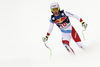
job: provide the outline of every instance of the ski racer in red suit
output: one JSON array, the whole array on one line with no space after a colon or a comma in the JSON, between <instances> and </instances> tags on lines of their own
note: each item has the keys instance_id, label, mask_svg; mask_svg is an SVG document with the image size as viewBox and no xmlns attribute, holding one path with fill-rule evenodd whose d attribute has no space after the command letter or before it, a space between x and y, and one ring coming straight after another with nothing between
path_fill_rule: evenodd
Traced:
<instances>
[{"instance_id":1,"label":"ski racer in red suit","mask_svg":"<svg viewBox=\"0 0 100 67\"><path fill-rule=\"evenodd\" d=\"M51 7L51 13L52 11L53 15L51 15L50 24L47 34L44 38L43 36L43 40L45 43L48 39L50 35L50 33L51 33L55 23L61 31L62 35L62 42L65 47L70 54L75 54L74 50L71 48L69 44L71 39L72 38L80 48L84 49L85 47L81 41L81 40L78 34L74 28L71 24L69 18L70 17L76 18L82 25L85 29L87 26L87 24L81 19L83 18L78 17L78 16L66 11L62 10L60 10L59 4L55 2L51 4L50 9Z\"/></svg>"}]
</instances>

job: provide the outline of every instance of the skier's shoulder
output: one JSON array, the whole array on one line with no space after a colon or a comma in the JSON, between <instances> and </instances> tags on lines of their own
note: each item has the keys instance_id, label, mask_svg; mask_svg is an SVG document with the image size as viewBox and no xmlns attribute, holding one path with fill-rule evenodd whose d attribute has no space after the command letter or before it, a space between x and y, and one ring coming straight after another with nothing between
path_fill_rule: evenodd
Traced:
<instances>
[{"instance_id":1,"label":"skier's shoulder","mask_svg":"<svg viewBox=\"0 0 100 67\"><path fill-rule=\"evenodd\" d=\"M57 19L55 17L53 13L51 16L51 20L54 21Z\"/></svg>"},{"instance_id":2,"label":"skier's shoulder","mask_svg":"<svg viewBox=\"0 0 100 67\"><path fill-rule=\"evenodd\" d=\"M64 13L64 10L60 10L61 13Z\"/></svg>"},{"instance_id":3,"label":"skier's shoulder","mask_svg":"<svg viewBox=\"0 0 100 67\"><path fill-rule=\"evenodd\" d=\"M63 10L62 10L60 12L62 15L66 15L67 17L68 13L70 13L70 12Z\"/></svg>"},{"instance_id":4,"label":"skier's shoulder","mask_svg":"<svg viewBox=\"0 0 100 67\"><path fill-rule=\"evenodd\" d=\"M69 12L65 10L61 10L61 12L65 13L69 13Z\"/></svg>"},{"instance_id":5,"label":"skier's shoulder","mask_svg":"<svg viewBox=\"0 0 100 67\"><path fill-rule=\"evenodd\" d=\"M69 11L64 10L60 10L61 13L67 13Z\"/></svg>"},{"instance_id":6,"label":"skier's shoulder","mask_svg":"<svg viewBox=\"0 0 100 67\"><path fill-rule=\"evenodd\" d=\"M60 12L62 16L68 16L68 13L67 15L68 11L62 10Z\"/></svg>"}]
</instances>

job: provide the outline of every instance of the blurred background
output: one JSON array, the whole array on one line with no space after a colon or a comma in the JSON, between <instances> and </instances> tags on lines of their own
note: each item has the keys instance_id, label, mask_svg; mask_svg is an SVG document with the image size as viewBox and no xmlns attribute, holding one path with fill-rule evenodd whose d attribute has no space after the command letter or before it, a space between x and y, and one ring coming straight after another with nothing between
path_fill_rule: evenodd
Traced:
<instances>
[{"instance_id":1,"label":"blurred background","mask_svg":"<svg viewBox=\"0 0 100 67\"><path fill-rule=\"evenodd\" d=\"M0 67L57 67L75 67L91 67L97 66L95 67L100 67L100 63L99 65L100 59L100 40L99 42L100 35L99 37L100 31L100 21L99 23L100 7L99 0L56 0L0 0ZM42 37L46 36L46 34L48 30L50 17L51 17L50 4L54 2L58 2L60 6L61 10L63 9L79 16L88 24L87 30L85 31L84 32L85 37L86 41L83 40L82 31L83 30L82 26L80 22L74 18L70 18L71 23L75 28L79 34L81 38L83 43L86 45L87 49L85 50L80 49L72 39L70 45L72 47L76 54L77 55L73 56L69 55L69 54L65 48L62 44L61 32L60 31L56 25L55 25L53 30L51 34L47 43L47 44L51 49L53 53L52 52L52 57L50 60L50 51L45 47L43 42L42 41Z\"/></svg>"}]
</instances>

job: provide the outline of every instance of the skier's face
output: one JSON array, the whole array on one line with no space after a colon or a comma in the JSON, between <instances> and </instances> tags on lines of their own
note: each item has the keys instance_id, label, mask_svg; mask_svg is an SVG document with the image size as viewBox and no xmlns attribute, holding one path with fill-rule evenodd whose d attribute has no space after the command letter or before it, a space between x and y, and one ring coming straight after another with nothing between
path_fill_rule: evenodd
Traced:
<instances>
[{"instance_id":1,"label":"skier's face","mask_svg":"<svg viewBox=\"0 0 100 67\"><path fill-rule=\"evenodd\" d=\"M59 9L57 8L53 8L55 9L52 9L53 14L56 16L60 15L59 14Z\"/></svg>"},{"instance_id":2,"label":"skier's face","mask_svg":"<svg viewBox=\"0 0 100 67\"><path fill-rule=\"evenodd\" d=\"M55 11L52 13L56 16L60 15L59 14L59 11Z\"/></svg>"}]
</instances>

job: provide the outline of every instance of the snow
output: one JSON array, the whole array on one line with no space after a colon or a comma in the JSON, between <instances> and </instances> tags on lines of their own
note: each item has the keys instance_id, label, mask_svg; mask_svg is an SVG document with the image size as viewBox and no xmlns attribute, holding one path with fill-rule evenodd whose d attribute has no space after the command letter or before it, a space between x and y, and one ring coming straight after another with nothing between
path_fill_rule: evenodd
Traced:
<instances>
[{"instance_id":1,"label":"snow","mask_svg":"<svg viewBox=\"0 0 100 67\"><path fill-rule=\"evenodd\" d=\"M58 0L60 1L54 0L0 0L0 67L92 67L100 67L100 63L99 65L100 59L100 44L99 37L100 39L99 33L100 35L99 28L100 28L99 24L99 18L100 12L99 8L100 8L99 0ZM69 55L69 54L65 48L62 44L61 39L61 33L57 26L55 25L53 30L51 34L47 43L47 44L52 50L52 57L50 60L50 51L47 49L42 41L42 36L43 38L46 34L49 26L49 22L51 13L50 8L50 4L53 2L58 2L60 5L61 9L64 9L72 13L76 14L81 17L82 17L84 21L88 24L88 27L86 31L84 31L84 33L86 41L83 41L82 32L83 29L81 25L76 19L72 18L70 18L72 24L78 32L81 38L83 43L86 45L87 49L85 50L80 49L72 39L70 44L74 51L75 51L76 55L74 56Z\"/></svg>"}]
</instances>

